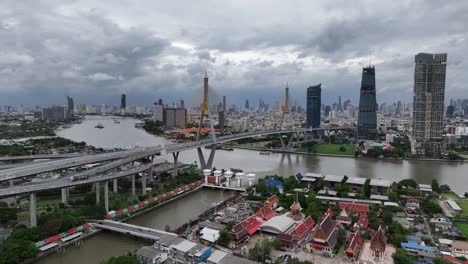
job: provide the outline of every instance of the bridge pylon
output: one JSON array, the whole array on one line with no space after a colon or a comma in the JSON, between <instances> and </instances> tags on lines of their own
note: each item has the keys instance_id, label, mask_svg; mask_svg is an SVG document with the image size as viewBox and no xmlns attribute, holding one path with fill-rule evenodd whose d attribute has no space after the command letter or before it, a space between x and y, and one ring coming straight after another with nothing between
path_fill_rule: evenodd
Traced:
<instances>
[{"instance_id":1,"label":"bridge pylon","mask_svg":"<svg viewBox=\"0 0 468 264\"><path fill-rule=\"evenodd\" d=\"M211 117L211 114L209 110L209 95L208 97L209 81L207 72L205 72L204 80L203 95L203 101L201 107L201 113L199 125L196 140L200 140L201 135L203 126L203 122L204 118L208 118L210 125L210 132L212 139L213 143L214 143L209 156L208 161L205 161L203 153L201 148L197 148L197 152L200 160L200 166L202 170L207 168L211 168L213 162L217 144L213 121Z\"/></svg>"}]
</instances>

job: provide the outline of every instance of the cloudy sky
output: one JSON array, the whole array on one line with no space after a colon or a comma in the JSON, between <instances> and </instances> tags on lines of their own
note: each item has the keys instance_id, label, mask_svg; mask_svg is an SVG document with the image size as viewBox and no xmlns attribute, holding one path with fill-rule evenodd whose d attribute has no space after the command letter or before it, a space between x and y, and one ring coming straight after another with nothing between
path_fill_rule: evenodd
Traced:
<instances>
[{"instance_id":1,"label":"cloudy sky","mask_svg":"<svg viewBox=\"0 0 468 264\"><path fill-rule=\"evenodd\" d=\"M369 65L369 53L376 68L378 102L410 101L412 97L414 55L419 52L448 52L446 98L468 98L468 27L468 1L464 0L445 2L437 0L423 1L317 1L209 0L205 1L103 0L20 0L0 0L0 104L21 104L30 105L63 104L65 95L73 96L78 103L119 104L119 93L127 93L128 104L150 104L160 97L169 102L185 99L188 105L193 104L202 83L203 72L207 69L213 90L219 95L227 95L229 104L242 102L247 98L256 102L261 95L268 104L282 97L284 84L288 80L293 100L305 104L305 88L322 82L322 100L326 103L334 103L339 95L357 104L362 67Z\"/></svg>"}]
</instances>

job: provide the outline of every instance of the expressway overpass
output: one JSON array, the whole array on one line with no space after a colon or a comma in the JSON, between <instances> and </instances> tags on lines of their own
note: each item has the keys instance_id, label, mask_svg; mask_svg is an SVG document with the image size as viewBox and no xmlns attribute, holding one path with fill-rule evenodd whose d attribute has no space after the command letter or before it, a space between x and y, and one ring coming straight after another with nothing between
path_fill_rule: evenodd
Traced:
<instances>
[{"instance_id":1,"label":"expressway overpass","mask_svg":"<svg viewBox=\"0 0 468 264\"><path fill-rule=\"evenodd\" d=\"M64 154L44 154L34 155L14 156L6 156L0 157L0 162L9 161L23 161L28 160L49 159L56 159L71 158L76 157L83 156L83 153L68 153Z\"/></svg>"},{"instance_id":2,"label":"expressway overpass","mask_svg":"<svg viewBox=\"0 0 468 264\"><path fill-rule=\"evenodd\" d=\"M22 178L36 175L41 173L55 171L84 165L92 163L96 163L113 160L123 159L127 162L136 161L146 157L150 157L155 155L159 155L164 148L166 153L176 153L188 150L201 148L215 144L212 138L208 138L197 141L174 144L170 144L165 146L159 146L142 149L122 151L102 154L87 155L79 157L67 158L59 160L29 164L8 169L0 170L0 182ZM216 143L222 143L236 140L246 138L276 134L285 134L321 131L352 130L354 127L334 127L330 128L305 128L295 129L273 130L259 131L222 136L217 138ZM116 162L116 167L121 166Z\"/></svg>"}]
</instances>

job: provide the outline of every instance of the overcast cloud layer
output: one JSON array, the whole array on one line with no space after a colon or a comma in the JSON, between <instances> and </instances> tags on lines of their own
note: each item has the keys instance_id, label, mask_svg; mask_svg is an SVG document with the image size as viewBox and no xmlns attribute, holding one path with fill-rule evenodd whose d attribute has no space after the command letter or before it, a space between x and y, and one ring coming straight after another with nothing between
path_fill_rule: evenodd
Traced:
<instances>
[{"instance_id":1,"label":"overcast cloud layer","mask_svg":"<svg viewBox=\"0 0 468 264\"><path fill-rule=\"evenodd\" d=\"M110 1L0 0L0 104L23 104L30 105L63 104L65 95L73 96L78 103L105 103L119 105L119 93L127 93L128 104L149 104L161 97L168 102L185 99L189 106L200 89L204 70L208 71L211 85L218 95L227 95L229 103L239 103L248 98L256 103L261 95L268 104L281 98L285 82L288 81L293 99L305 104L305 87L322 82L322 96L325 103L336 102L339 95L357 104L362 67L369 65L369 53L376 68L378 102L410 101L412 97L414 55L419 52L448 52L446 98L468 98L468 62L468 1L325 1L257 1L246 0L218 1L156 1L146 0L130 1L116 0Z\"/></svg>"}]
</instances>

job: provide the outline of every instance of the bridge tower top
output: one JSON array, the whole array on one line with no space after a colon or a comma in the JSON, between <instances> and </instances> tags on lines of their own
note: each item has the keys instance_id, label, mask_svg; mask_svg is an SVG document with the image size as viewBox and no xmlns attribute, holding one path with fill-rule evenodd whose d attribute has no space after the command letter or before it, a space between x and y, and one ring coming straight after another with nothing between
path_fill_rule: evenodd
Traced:
<instances>
[{"instance_id":1,"label":"bridge tower top","mask_svg":"<svg viewBox=\"0 0 468 264\"><path fill-rule=\"evenodd\" d=\"M286 113L290 112L289 111L289 91L288 82L286 82L285 93L285 100L283 108L283 112Z\"/></svg>"}]
</instances>

